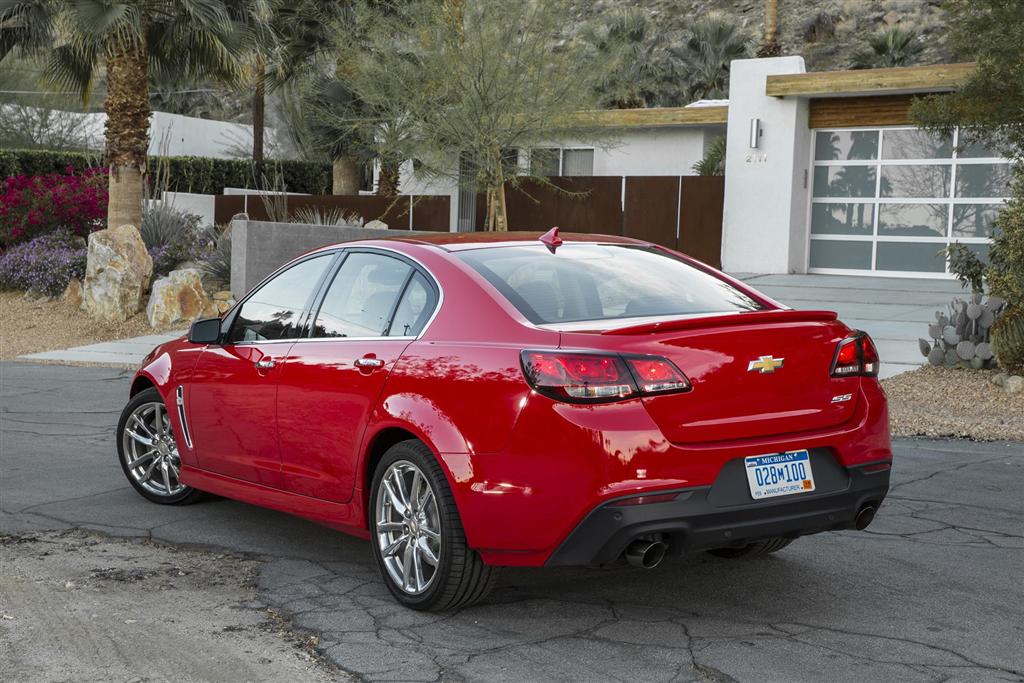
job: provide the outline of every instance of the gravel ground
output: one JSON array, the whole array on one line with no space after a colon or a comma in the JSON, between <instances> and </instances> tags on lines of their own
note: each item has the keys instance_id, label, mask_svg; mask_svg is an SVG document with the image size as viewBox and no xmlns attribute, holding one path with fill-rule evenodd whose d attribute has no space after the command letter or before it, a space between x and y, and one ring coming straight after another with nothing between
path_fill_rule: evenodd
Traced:
<instances>
[{"instance_id":1,"label":"gravel ground","mask_svg":"<svg viewBox=\"0 0 1024 683\"><path fill-rule=\"evenodd\" d=\"M0 657L5 680L26 682L63 680L96 681L259 681L320 682L347 678L315 656L316 637L295 635L285 620L255 599L255 577L260 563L231 554L183 550L142 540L116 539L82 531L0 536Z\"/></svg>"},{"instance_id":2,"label":"gravel ground","mask_svg":"<svg viewBox=\"0 0 1024 683\"><path fill-rule=\"evenodd\" d=\"M889 402L892 433L894 437L926 436L931 437L954 437L985 441L1005 440L1024 441L1024 394L1009 395L1000 387L990 382L996 371L980 371L927 366L881 381Z\"/></svg>"},{"instance_id":3,"label":"gravel ground","mask_svg":"<svg viewBox=\"0 0 1024 683\"><path fill-rule=\"evenodd\" d=\"M92 319L82 311L69 305L58 299L51 300L31 297L17 291L1 291L0 296L0 360L10 360L27 353L47 351L100 342L160 333L175 328L151 328L143 312L122 323L116 324L103 323Z\"/></svg>"}]
</instances>

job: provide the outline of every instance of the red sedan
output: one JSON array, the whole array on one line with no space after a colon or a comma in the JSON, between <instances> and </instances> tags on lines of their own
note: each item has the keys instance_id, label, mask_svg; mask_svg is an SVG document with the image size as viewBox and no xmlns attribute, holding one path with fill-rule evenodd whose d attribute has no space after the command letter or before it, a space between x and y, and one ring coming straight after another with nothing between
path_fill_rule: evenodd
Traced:
<instances>
[{"instance_id":1,"label":"red sedan","mask_svg":"<svg viewBox=\"0 0 1024 683\"><path fill-rule=\"evenodd\" d=\"M154 503L185 504L208 492L305 517L368 539L385 583L401 603L421 610L471 605L487 594L500 566L601 565L624 558L637 566L654 567L664 556L704 550L730 558L778 551L799 536L835 529L865 528L888 491L891 457L886 400L877 380L879 359L871 339L822 311L794 311L700 262L654 245L619 237L520 233L459 234L356 242L318 249L278 269L222 318L197 321L186 338L159 346L144 360L117 428L120 462L132 486Z\"/></svg>"}]
</instances>

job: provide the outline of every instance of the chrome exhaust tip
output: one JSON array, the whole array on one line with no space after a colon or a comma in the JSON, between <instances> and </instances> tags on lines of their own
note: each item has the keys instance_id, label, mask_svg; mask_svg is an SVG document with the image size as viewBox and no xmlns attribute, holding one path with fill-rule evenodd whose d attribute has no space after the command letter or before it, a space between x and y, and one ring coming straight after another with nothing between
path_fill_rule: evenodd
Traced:
<instances>
[{"instance_id":1,"label":"chrome exhaust tip","mask_svg":"<svg viewBox=\"0 0 1024 683\"><path fill-rule=\"evenodd\" d=\"M856 515L854 522L854 528L857 530L863 530L869 526L875 517L876 509L873 505L866 505Z\"/></svg>"},{"instance_id":2,"label":"chrome exhaust tip","mask_svg":"<svg viewBox=\"0 0 1024 683\"><path fill-rule=\"evenodd\" d=\"M633 566L646 569L651 569L659 565L666 555L667 550L667 546L664 542L638 539L630 543L625 552L626 560Z\"/></svg>"}]
</instances>

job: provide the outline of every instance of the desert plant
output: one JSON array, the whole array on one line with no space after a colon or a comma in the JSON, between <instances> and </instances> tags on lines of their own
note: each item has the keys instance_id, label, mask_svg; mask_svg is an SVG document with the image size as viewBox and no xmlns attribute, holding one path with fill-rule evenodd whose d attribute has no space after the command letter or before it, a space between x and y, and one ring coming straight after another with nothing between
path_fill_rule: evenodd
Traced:
<instances>
[{"instance_id":1,"label":"desert plant","mask_svg":"<svg viewBox=\"0 0 1024 683\"><path fill-rule=\"evenodd\" d=\"M200 270L211 280L221 285L229 285L231 280L231 233L230 226L221 227L215 226L209 226L204 232L202 240L204 248L199 261Z\"/></svg>"},{"instance_id":2,"label":"desert plant","mask_svg":"<svg viewBox=\"0 0 1024 683\"><path fill-rule=\"evenodd\" d=\"M956 298L948 305L947 310L936 312L936 322L929 325L928 332L932 342L919 338L919 349L932 365L944 365L950 367L962 366L980 369L991 366L994 354L991 332L1005 305L1002 299L975 292L969 300Z\"/></svg>"},{"instance_id":3,"label":"desert plant","mask_svg":"<svg viewBox=\"0 0 1024 683\"><path fill-rule=\"evenodd\" d=\"M200 217L178 209L164 202L149 202L144 212L140 228L140 234L153 260L153 269L155 275L165 275L182 262L196 257L200 242Z\"/></svg>"},{"instance_id":4,"label":"desert plant","mask_svg":"<svg viewBox=\"0 0 1024 683\"><path fill-rule=\"evenodd\" d=\"M364 219L356 213L350 213L340 208L303 207L295 210L290 219L291 223L345 227L363 227Z\"/></svg>"},{"instance_id":5,"label":"desert plant","mask_svg":"<svg viewBox=\"0 0 1024 683\"><path fill-rule=\"evenodd\" d=\"M851 58L851 69L865 69L908 66L917 62L925 47L916 31L903 29L897 26L889 29L884 29L868 37L865 46L853 54Z\"/></svg>"},{"instance_id":6,"label":"desert plant","mask_svg":"<svg viewBox=\"0 0 1024 683\"><path fill-rule=\"evenodd\" d=\"M950 272L954 274L964 288L970 287L973 293L984 293L984 285L985 263L972 251L961 243L957 242L950 245L945 249L945 254L948 260Z\"/></svg>"},{"instance_id":7,"label":"desert plant","mask_svg":"<svg viewBox=\"0 0 1024 683\"><path fill-rule=\"evenodd\" d=\"M1010 310L997 321L992 332L992 350L1001 368L1011 374L1024 375L1024 308L1018 307Z\"/></svg>"},{"instance_id":8,"label":"desert plant","mask_svg":"<svg viewBox=\"0 0 1024 683\"><path fill-rule=\"evenodd\" d=\"M59 229L66 229L75 235L82 237L101 227L106 214L107 196L105 171L91 170L76 175L71 168L66 173L31 176L21 174L7 177L0 186L0 246L14 244Z\"/></svg>"},{"instance_id":9,"label":"desert plant","mask_svg":"<svg viewBox=\"0 0 1024 683\"><path fill-rule=\"evenodd\" d=\"M725 174L726 140L726 136L719 136L712 141L701 160L694 164L693 169L698 175L705 176L721 176Z\"/></svg>"},{"instance_id":10,"label":"desert plant","mask_svg":"<svg viewBox=\"0 0 1024 683\"><path fill-rule=\"evenodd\" d=\"M13 247L0 255L0 289L22 290L46 296L56 296L62 293L72 278L81 279L85 274L87 250L81 240L66 230L59 230L41 236Z\"/></svg>"}]
</instances>

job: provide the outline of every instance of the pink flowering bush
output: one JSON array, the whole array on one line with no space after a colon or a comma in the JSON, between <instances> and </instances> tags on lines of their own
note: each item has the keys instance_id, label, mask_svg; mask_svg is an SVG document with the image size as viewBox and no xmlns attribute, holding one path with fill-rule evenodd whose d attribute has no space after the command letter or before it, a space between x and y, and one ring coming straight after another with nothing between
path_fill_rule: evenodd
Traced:
<instances>
[{"instance_id":1,"label":"pink flowering bush","mask_svg":"<svg viewBox=\"0 0 1024 683\"><path fill-rule=\"evenodd\" d=\"M7 177L0 186L0 247L10 246L59 229L64 229L77 236L83 237L103 226L107 211L107 175L105 169L91 169L76 175L70 166L65 173L34 176L18 175Z\"/></svg>"}]
</instances>

